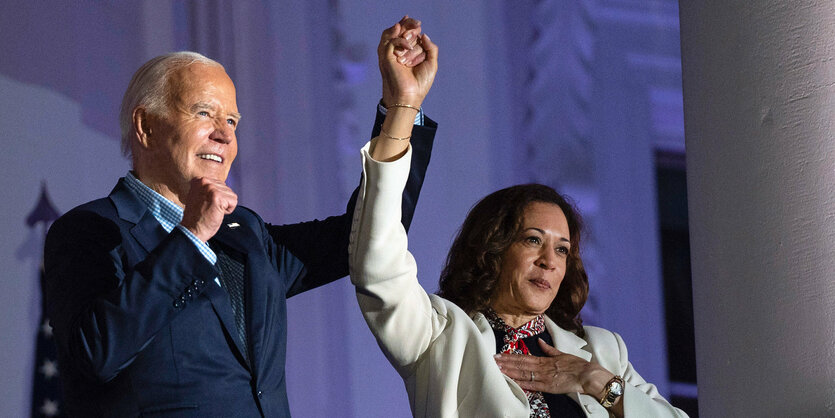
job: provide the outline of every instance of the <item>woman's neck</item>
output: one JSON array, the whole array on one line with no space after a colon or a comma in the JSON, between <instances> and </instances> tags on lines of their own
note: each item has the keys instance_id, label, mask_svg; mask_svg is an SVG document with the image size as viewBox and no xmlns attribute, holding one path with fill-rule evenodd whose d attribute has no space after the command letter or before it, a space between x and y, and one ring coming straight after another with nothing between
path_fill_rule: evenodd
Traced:
<instances>
[{"instance_id":1,"label":"woman's neck","mask_svg":"<svg viewBox=\"0 0 835 418\"><path fill-rule=\"evenodd\" d=\"M502 309L502 307L495 305L491 307L497 315L500 318L508 325L514 328L518 328L536 318L539 315L516 311L515 312L507 309Z\"/></svg>"}]
</instances>

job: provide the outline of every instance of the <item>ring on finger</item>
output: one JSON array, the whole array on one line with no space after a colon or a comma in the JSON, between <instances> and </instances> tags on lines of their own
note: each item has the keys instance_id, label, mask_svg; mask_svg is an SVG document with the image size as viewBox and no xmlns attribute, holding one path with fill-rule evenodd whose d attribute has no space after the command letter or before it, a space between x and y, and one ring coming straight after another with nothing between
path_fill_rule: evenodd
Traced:
<instances>
[{"instance_id":1,"label":"ring on finger","mask_svg":"<svg viewBox=\"0 0 835 418\"><path fill-rule=\"evenodd\" d=\"M530 371L530 381L534 381L534 372L532 371Z\"/></svg>"}]
</instances>

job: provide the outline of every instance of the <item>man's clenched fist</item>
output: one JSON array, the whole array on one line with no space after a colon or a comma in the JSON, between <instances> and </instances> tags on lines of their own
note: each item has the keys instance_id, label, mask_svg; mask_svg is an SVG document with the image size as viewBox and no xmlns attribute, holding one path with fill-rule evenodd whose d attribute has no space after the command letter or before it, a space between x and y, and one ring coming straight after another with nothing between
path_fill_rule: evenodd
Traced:
<instances>
[{"instance_id":1,"label":"man's clenched fist","mask_svg":"<svg viewBox=\"0 0 835 418\"><path fill-rule=\"evenodd\" d=\"M191 180L190 189L184 203L185 207L181 225L188 229L202 241L206 242L216 234L226 214L231 214L237 205L237 196L224 182L207 178L196 178Z\"/></svg>"}]
</instances>

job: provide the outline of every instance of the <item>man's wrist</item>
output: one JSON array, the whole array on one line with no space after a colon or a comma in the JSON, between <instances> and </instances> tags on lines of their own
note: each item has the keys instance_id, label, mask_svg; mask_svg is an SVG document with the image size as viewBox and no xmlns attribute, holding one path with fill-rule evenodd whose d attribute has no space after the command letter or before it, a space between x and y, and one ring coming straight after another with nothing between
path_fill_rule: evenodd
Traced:
<instances>
[{"instance_id":1,"label":"man's wrist","mask_svg":"<svg viewBox=\"0 0 835 418\"><path fill-rule=\"evenodd\" d=\"M208 243L199 238L195 233L188 228L181 224L177 224L176 228L183 232L183 233L194 245L198 250L211 264L215 264L217 259L216 255L213 250L209 247Z\"/></svg>"}]
</instances>

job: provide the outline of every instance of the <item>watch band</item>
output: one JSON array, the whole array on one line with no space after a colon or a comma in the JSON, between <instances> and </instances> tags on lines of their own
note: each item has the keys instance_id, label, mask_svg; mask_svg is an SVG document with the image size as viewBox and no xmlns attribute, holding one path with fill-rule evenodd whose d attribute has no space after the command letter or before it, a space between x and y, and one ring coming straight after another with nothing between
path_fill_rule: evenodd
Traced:
<instances>
[{"instance_id":1,"label":"watch band","mask_svg":"<svg viewBox=\"0 0 835 418\"><path fill-rule=\"evenodd\" d=\"M614 376L605 386L603 395L599 401L602 406L609 408L616 402L619 397L623 395L624 389L624 381L622 377L618 376Z\"/></svg>"}]
</instances>

